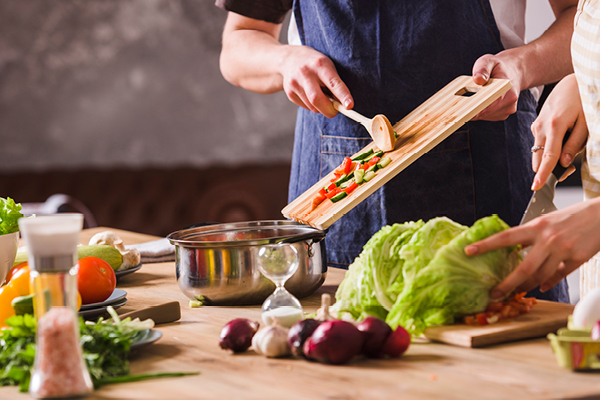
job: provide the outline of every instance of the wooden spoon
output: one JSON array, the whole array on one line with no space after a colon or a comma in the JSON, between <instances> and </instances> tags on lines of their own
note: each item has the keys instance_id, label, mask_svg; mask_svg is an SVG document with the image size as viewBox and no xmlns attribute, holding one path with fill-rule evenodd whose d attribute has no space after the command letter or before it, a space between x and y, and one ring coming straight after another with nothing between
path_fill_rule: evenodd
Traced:
<instances>
[{"instance_id":1,"label":"wooden spoon","mask_svg":"<svg viewBox=\"0 0 600 400\"><path fill-rule=\"evenodd\" d=\"M370 119L360 114L355 111L346 109L343 105L333 98L332 103L336 110L349 118L363 125L367 130L375 143L379 149L385 152L393 150L395 145L396 137L395 133L391 124L387 117L382 114L378 114L374 118Z\"/></svg>"}]
</instances>

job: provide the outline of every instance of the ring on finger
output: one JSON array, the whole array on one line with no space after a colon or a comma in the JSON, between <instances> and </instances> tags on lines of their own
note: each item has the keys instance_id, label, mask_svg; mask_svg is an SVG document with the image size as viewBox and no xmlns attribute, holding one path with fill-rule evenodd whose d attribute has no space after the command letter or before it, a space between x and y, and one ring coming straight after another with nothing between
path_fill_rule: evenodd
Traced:
<instances>
[{"instance_id":1,"label":"ring on finger","mask_svg":"<svg viewBox=\"0 0 600 400\"><path fill-rule=\"evenodd\" d=\"M543 150L545 147L543 145L539 146L537 145L535 145L531 147L531 152L534 153L538 151L539 150Z\"/></svg>"}]
</instances>

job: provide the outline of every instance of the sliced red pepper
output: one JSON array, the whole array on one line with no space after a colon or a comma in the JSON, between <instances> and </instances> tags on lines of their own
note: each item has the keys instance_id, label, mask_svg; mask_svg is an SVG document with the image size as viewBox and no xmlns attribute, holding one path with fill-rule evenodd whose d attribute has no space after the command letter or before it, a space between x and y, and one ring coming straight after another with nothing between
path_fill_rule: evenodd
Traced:
<instances>
[{"instance_id":1,"label":"sliced red pepper","mask_svg":"<svg viewBox=\"0 0 600 400\"><path fill-rule=\"evenodd\" d=\"M312 211L317 208L317 206L323 202L326 198L326 195L322 195L319 190L319 192L312 200L311 212Z\"/></svg>"},{"instance_id":2,"label":"sliced red pepper","mask_svg":"<svg viewBox=\"0 0 600 400\"><path fill-rule=\"evenodd\" d=\"M341 192L341 189L338 187L336 187L336 188L328 193L327 193L326 197L330 199L336 195L337 194Z\"/></svg>"},{"instance_id":3,"label":"sliced red pepper","mask_svg":"<svg viewBox=\"0 0 600 400\"><path fill-rule=\"evenodd\" d=\"M341 166L341 168L343 171L343 173L347 175L348 174L352 171L353 163L350 157L345 157L343 162Z\"/></svg>"},{"instance_id":4,"label":"sliced red pepper","mask_svg":"<svg viewBox=\"0 0 600 400\"><path fill-rule=\"evenodd\" d=\"M352 182L349 186L342 190L345 192L348 194L349 194L358 187L358 184L356 182Z\"/></svg>"},{"instance_id":5,"label":"sliced red pepper","mask_svg":"<svg viewBox=\"0 0 600 400\"><path fill-rule=\"evenodd\" d=\"M326 189L325 188L321 188L318 193L325 198L327 193Z\"/></svg>"},{"instance_id":6,"label":"sliced red pepper","mask_svg":"<svg viewBox=\"0 0 600 400\"><path fill-rule=\"evenodd\" d=\"M484 313L479 313L475 315L475 319L476 318L478 324L483 326L484 325L488 325L487 315Z\"/></svg>"},{"instance_id":7,"label":"sliced red pepper","mask_svg":"<svg viewBox=\"0 0 600 400\"><path fill-rule=\"evenodd\" d=\"M334 184L336 183L332 183L327 187L327 191L328 193L333 191L338 187ZM327 193L326 194L327 196Z\"/></svg>"}]
</instances>

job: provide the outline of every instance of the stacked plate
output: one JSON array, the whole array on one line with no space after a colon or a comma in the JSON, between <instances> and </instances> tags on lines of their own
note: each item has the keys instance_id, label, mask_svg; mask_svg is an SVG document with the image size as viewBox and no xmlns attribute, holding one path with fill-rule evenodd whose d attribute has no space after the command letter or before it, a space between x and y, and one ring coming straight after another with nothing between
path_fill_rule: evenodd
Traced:
<instances>
[{"instance_id":1,"label":"stacked plate","mask_svg":"<svg viewBox=\"0 0 600 400\"><path fill-rule=\"evenodd\" d=\"M85 319L93 319L101 316L105 314L108 306L111 306L115 309L119 308L127 303L127 292L121 289L116 288L108 299L103 302L99 303L95 303L82 305L79 311L79 315Z\"/></svg>"}]
</instances>

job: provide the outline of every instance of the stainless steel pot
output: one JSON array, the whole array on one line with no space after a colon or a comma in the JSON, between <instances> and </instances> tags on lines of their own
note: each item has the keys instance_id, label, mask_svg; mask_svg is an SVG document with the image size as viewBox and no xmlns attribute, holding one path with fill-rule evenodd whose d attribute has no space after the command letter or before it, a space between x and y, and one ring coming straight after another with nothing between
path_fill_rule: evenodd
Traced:
<instances>
[{"instance_id":1,"label":"stainless steel pot","mask_svg":"<svg viewBox=\"0 0 600 400\"><path fill-rule=\"evenodd\" d=\"M286 283L285 287L298 298L307 297L322 285L326 276L327 267L324 242L325 232L293 221L264 221L217 224L189 228L174 232L167 236L176 249L176 272L178 284L183 293L191 299L201 300L207 305L259 305L275 290L274 284L262 275L258 268L257 261L258 248L266 244L286 242L294 246L299 255L300 263L297 271Z\"/></svg>"}]
</instances>

